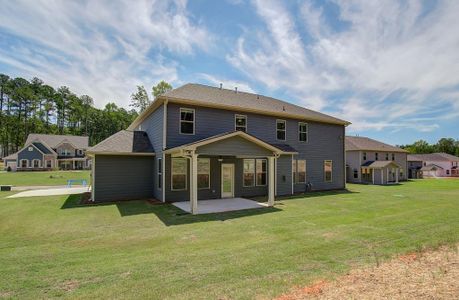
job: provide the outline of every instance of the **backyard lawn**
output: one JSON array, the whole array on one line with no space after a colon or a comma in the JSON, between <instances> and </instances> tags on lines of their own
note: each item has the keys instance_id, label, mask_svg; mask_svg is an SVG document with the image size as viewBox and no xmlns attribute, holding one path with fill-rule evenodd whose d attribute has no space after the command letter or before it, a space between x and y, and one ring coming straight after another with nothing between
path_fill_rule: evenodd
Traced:
<instances>
[{"instance_id":1,"label":"backyard lawn","mask_svg":"<svg viewBox=\"0 0 459 300\"><path fill-rule=\"evenodd\" d=\"M85 179L89 183L90 171L86 170L82 171L51 171L23 172L0 172L0 185L27 186L43 186L66 185L68 179Z\"/></svg>"},{"instance_id":2,"label":"backyard lawn","mask_svg":"<svg viewBox=\"0 0 459 300\"><path fill-rule=\"evenodd\" d=\"M364 264L373 265L394 255L459 241L459 180L418 180L395 186L348 185L349 191L316 193L305 197L278 201L273 208L209 215L191 216L170 205L154 205L140 201L85 207L79 205L79 196L62 196L13 199L6 198L11 192L0 193L0 297L27 298L69 297L74 298L128 298L185 299L194 298L227 299L270 298L289 291L293 286L303 286L318 279L331 279Z\"/></svg>"}]
</instances>

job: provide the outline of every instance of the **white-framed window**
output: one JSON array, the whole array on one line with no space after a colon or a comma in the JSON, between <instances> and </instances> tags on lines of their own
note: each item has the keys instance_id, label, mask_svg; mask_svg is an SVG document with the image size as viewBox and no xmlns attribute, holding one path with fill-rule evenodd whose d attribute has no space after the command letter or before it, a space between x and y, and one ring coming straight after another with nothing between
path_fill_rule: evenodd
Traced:
<instances>
[{"instance_id":1,"label":"white-framed window","mask_svg":"<svg viewBox=\"0 0 459 300\"><path fill-rule=\"evenodd\" d=\"M195 131L195 111L194 109L184 108L180 108L180 134L183 134L194 135Z\"/></svg>"},{"instance_id":2,"label":"white-framed window","mask_svg":"<svg viewBox=\"0 0 459 300\"><path fill-rule=\"evenodd\" d=\"M325 160L324 163L324 181L327 182L332 182L332 170L333 164L332 160Z\"/></svg>"},{"instance_id":3,"label":"white-framed window","mask_svg":"<svg viewBox=\"0 0 459 300\"><path fill-rule=\"evenodd\" d=\"M306 183L306 160L300 160L292 160L292 172L293 182L296 183Z\"/></svg>"},{"instance_id":4,"label":"white-framed window","mask_svg":"<svg viewBox=\"0 0 459 300\"><path fill-rule=\"evenodd\" d=\"M46 160L46 167L48 168L52 168L52 161L50 160Z\"/></svg>"},{"instance_id":5,"label":"white-framed window","mask_svg":"<svg viewBox=\"0 0 459 300\"><path fill-rule=\"evenodd\" d=\"M38 159L33 159L32 164L33 168L40 168L41 164L41 161Z\"/></svg>"},{"instance_id":6,"label":"white-framed window","mask_svg":"<svg viewBox=\"0 0 459 300\"><path fill-rule=\"evenodd\" d=\"M27 168L28 166L28 160L26 159L21 159L20 162L20 167L23 168Z\"/></svg>"},{"instance_id":7,"label":"white-framed window","mask_svg":"<svg viewBox=\"0 0 459 300\"><path fill-rule=\"evenodd\" d=\"M299 141L302 142L307 142L308 140L308 124L304 122L300 122L298 123L298 127Z\"/></svg>"},{"instance_id":8,"label":"white-framed window","mask_svg":"<svg viewBox=\"0 0 459 300\"><path fill-rule=\"evenodd\" d=\"M395 161L395 153L392 153L391 156L392 161Z\"/></svg>"},{"instance_id":9,"label":"white-framed window","mask_svg":"<svg viewBox=\"0 0 459 300\"><path fill-rule=\"evenodd\" d=\"M82 149L78 149L77 152L77 154L81 156L82 155L84 155L84 151Z\"/></svg>"},{"instance_id":10,"label":"white-framed window","mask_svg":"<svg viewBox=\"0 0 459 300\"><path fill-rule=\"evenodd\" d=\"M243 162L243 186L246 187L251 187L255 185L255 159L244 159Z\"/></svg>"},{"instance_id":11,"label":"white-framed window","mask_svg":"<svg viewBox=\"0 0 459 300\"><path fill-rule=\"evenodd\" d=\"M240 131L247 132L247 116L245 115L236 114L235 117L235 129L236 131Z\"/></svg>"},{"instance_id":12,"label":"white-framed window","mask_svg":"<svg viewBox=\"0 0 459 300\"><path fill-rule=\"evenodd\" d=\"M61 148L59 151L61 156L70 156L71 154L70 150L65 148Z\"/></svg>"},{"instance_id":13,"label":"white-framed window","mask_svg":"<svg viewBox=\"0 0 459 300\"><path fill-rule=\"evenodd\" d=\"M265 159L257 159L256 162L256 185L259 186L266 186L267 182L267 160Z\"/></svg>"},{"instance_id":14,"label":"white-framed window","mask_svg":"<svg viewBox=\"0 0 459 300\"><path fill-rule=\"evenodd\" d=\"M353 170L354 174L353 172L354 176L353 174L354 179L357 179L358 177L358 170L356 169Z\"/></svg>"},{"instance_id":15,"label":"white-framed window","mask_svg":"<svg viewBox=\"0 0 459 300\"><path fill-rule=\"evenodd\" d=\"M388 161L389 159L389 153L386 153L385 156L385 160Z\"/></svg>"},{"instance_id":16,"label":"white-framed window","mask_svg":"<svg viewBox=\"0 0 459 300\"><path fill-rule=\"evenodd\" d=\"M198 179L198 189L210 189L210 159L208 158L199 158L198 161L198 175L197 173Z\"/></svg>"},{"instance_id":17,"label":"white-framed window","mask_svg":"<svg viewBox=\"0 0 459 300\"><path fill-rule=\"evenodd\" d=\"M363 157L363 160L367 160L367 153L365 152L364 151L362 157L363 155L362 159Z\"/></svg>"},{"instance_id":18,"label":"white-framed window","mask_svg":"<svg viewBox=\"0 0 459 300\"><path fill-rule=\"evenodd\" d=\"M375 160L377 161L379 158L379 154L377 151L375 154Z\"/></svg>"},{"instance_id":19,"label":"white-framed window","mask_svg":"<svg viewBox=\"0 0 459 300\"><path fill-rule=\"evenodd\" d=\"M185 158L172 158L171 161L171 190L176 191L182 190L186 190L187 188L187 159Z\"/></svg>"},{"instance_id":20,"label":"white-framed window","mask_svg":"<svg viewBox=\"0 0 459 300\"><path fill-rule=\"evenodd\" d=\"M286 140L286 121L284 120L276 120L276 136L277 140Z\"/></svg>"},{"instance_id":21,"label":"white-framed window","mask_svg":"<svg viewBox=\"0 0 459 300\"><path fill-rule=\"evenodd\" d=\"M162 158L158 158L157 163L158 161L157 165L158 183L157 182L158 189L162 189Z\"/></svg>"}]
</instances>

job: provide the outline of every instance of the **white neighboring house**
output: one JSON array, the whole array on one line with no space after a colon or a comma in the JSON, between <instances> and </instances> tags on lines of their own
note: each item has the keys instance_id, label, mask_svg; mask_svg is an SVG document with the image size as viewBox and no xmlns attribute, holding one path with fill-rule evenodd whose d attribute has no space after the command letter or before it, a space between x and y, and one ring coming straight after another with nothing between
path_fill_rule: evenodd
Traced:
<instances>
[{"instance_id":1,"label":"white neighboring house","mask_svg":"<svg viewBox=\"0 0 459 300\"><path fill-rule=\"evenodd\" d=\"M424 178L429 177L459 177L459 157L454 156L446 153L434 153L430 154L412 154L408 155L408 162L421 162L420 170Z\"/></svg>"}]
</instances>

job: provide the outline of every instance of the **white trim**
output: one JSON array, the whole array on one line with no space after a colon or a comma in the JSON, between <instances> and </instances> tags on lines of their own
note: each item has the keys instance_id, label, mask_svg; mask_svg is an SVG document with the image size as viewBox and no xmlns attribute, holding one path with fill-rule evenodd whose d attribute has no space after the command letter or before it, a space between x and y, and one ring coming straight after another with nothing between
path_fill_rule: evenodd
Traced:
<instances>
[{"instance_id":1,"label":"white trim","mask_svg":"<svg viewBox=\"0 0 459 300\"><path fill-rule=\"evenodd\" d=\"M163 186L162 193L162 202L164 202L166 201L165 197L166 193L165 194L166 188L165 189L166 181L166 175L165 170L166 160L166 156L164 152L162 154L162 175L163 173L162 180L162 188Z\"/></svg>"},{"instance_id":2,"label":"white trim","mask_svg":"<svg viewBox=\"0 0 459 300\"><path fill-rule=\"evenodd\" d=\"M94 156L92 160L91 166L92 176L91 196L93 203L95 200L95 172L96 156Z\"/></svg>"},{"instance_id":3,"label":"white trim","mask_svg":"<svg viewBox=\"0 0 459 300\"><path fill-rule=\"evenodd\" d=\"M243 159L242 178L242 186L245 187L255 187L256 185L256 159L254 158L249 158L247 159ZM253 178L253 184L251 185L245 185L244 175L245 175L244 165L246 160L252 160L253 162L254 170L253 168L253 173L252 173L254 177ZM248 172L247 174L249 174Z\"/></svg>"},{"instance_id":4,"label":"white trim","mask_svg":"<svg viewBox=\"0 0 459 300\"><path fill-rule=\"evenodd\" d=\"M190 209L193 215L197 213L198 203L198 199L197 178L197 163L198 155L192 152L191 157L188 157L187 162L190 161Z\"/></svg>"},{"instance_id":5,"label":"white trim","mask_svg":"<svg viewBox=\"0 0 459 300\"><path fill-rule=\"evenodd\" d=\"M333 160L324 160L323 170L324 174L324 182L328 183L332 183L333 181ZM328 162L332 163L331 164L331 172L330 181L327 181L326 178L325 164Z\"/></svg>"},{"instance_id":6,"label":"white trim","mask_svg":"<svg viewBox=\"0 0 459 300\"><path fill-rule=\"evenodd\" d=\"M234 117L234 130L236 131L238 126L236 121L237 118L240 117L244 117L245 119L245 130L242 132L247 132L248 130L248 119L247 115L237 114L235 114ZM243 127L241 126L239 126L239 127Z\"/></svg>"},{"instance_id":7,"label":"white trim","mask_svg":"<svg viewBox=\"0 0 459 300\"><path fill-rule=\"evenodd\" d=\"M291 177L291 193L293 196L294 192L294 184L293 169L293 164L294 156L292 153L290 165L291 169L291 173L290 171Z\"/></svg>"},{"instance_id":8,"label":"white trim","mask_svg":"<svg viewBox=\"0 0 459 300\"><path fill-rule=\"evenodd\" d=\"M255 159L255 186L266 186L268 183L268 171L269 173L268 166L268 160L265 158L257 158L259 159ZM259 161L264 161L266 164L266 172L265 170L264 174L266 174L266 183L264 184L258 184L258 180L257 163ZM259 174L263 174L264 173L262 172Z\"/></svg>"},{"instance_id":9,"label":"white trim","mask_svg":"<svg viewBox=\"0 0 459 300\"><path fill-rule=\"evenodd\" d=\"M234 163L222 163L221 166L221 174L220 172L221 180L221 198L233 198L235 194L234 192L235 186L235 167ZM227 197L224 197L223 194L223 168L226 164L226 166L231 166L232 172L232 185L231 196Z\"/></svg>"},{"instance_id":10,"label":"white trim","mask_svg":"<svg viewBox=\"0 0 459 300\"><path fill-rule=\"evenodd\" d=\"M195 109L191 108L181 107L179 109L179 134L184 135L195 135L195 131L196 115ZM182 110L186 110L194 112L193 113L193 122L192 120L193 126L193 133L182 133L181 130L181 124L182 122L191 123L191 121L183 120L181 120L181 118Z\"/></svg>"},{"instance_id":11,"label":"white trim","mask_svg":"<svg viewBox=\"0 0 459 300\"><path fill-rule=\"evenodd\" d=\"M198 158L198 168L196 172L199 177L199 161L205 160L208 161L209 166L209 170L208 173L209 179L208 186L206 187L199 188L199 186L198 186L198 190L206 190L210 189L211 185L211 162L210 158ZM200 185L198 183L197 181L197 185ZM205 173L200 173L203 174L207 174Z\"/></svg>"},{"instance_id":12,"label":"white trim","mask_svg":"<svg viewBox=\"0 0 459 300\"><path fill-rule=\"evenodd\" d=\"M275 197L275 189L274 170L274 157L268 157L269 166L267 165L268 171L269 169L269 174L268 178L269 182L268 187L268 206L272 206L274 205Z\"/></svg>"},{"instance_id":13,"label":"white trim","mask_svg":"<svg viewBox=\"0 0 459 300\"><path fill-rule=\"evenodd\" d=\"M29 168L29 160L27 159L20 159L19 162L19 168L24 169L22 168ZM26 161L26 166L24 167L22 165L22 161Z\"/></svg>"},{"instance_id":14,"label":"white trim","mask_svg":"<svg viewBox=\"0 0 459 300\"><path fill-rule=\"evenodd\" d=\"M309 139L309 127L307 122L298 122L298 141L302 143L308 143ZM306 135L306 140L304 141L300 140L300 135L301 133L305 133ZM306 131L304 132L300 131L300 129L301 125L305 125L306 127Z\"/></svg>"},{"instance_id":15,"label":"white trim","mask_svg":"<svg viewBox=\"0 0 459 300\"><path fill-rule=\"evenodd\" d=\"M32 168L41 168L42 163L40 159L32 159ZM38 167L35 167L35 161L38 161Z\"/></svg>"},{"instance_id":16,"label":"white trim","mask_svg":"<svg viewBox=\"0 0 459 300\"><path fill-rule=\"evenodd\" d=\"M287 139L287 121L283 119L276 119L276 126L275 130L276 128L275 134L276 132L276 140L281 141L286 141ZM278 130L277 124L281 122L285 123L284 124L284 139L279 139L278 136L278 132L279 128Z\"/></svg>"},{"instance_id":17,"label":"white trim","mask_svg":"<svg viewBox=\"0 0 459 300\"><path fill-rule=\"evenodd\" d=\"M170 183L171 187L171 191L186 191L188 188L188 159L185 157L173 157L175 158L171 158L171 166L170 171L171 181ZM173 169L174 171L173 164L173 160L185 160L186 164L185 176L185 188L181 189L174 189L173 186L173 176L174 174ZM179 175L182 175L182 173L179 173Z\"/></svg>"},{"instance_id":18,"label":"white trim","mask_svg":"<svg viewBox=\"0 0 459 300\"><path fill-rule=\"evenodd\" d=\"M42 152L39 148L34 145L33 146L33 142L29 142L31 143L25 145L21 150L17 151L17 153L19 153L26 149L27 147L32 146L38 151L44 155L46 154Z\"/></svg>"}]
</instances>

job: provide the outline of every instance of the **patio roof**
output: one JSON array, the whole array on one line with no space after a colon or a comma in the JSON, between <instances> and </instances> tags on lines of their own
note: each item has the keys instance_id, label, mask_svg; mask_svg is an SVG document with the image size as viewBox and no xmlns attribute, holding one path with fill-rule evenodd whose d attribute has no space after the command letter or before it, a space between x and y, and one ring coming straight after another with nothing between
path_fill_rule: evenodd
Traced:
<instances>
[{"instance_id":1,"label":"patio roof","mask_svg":"<svg viewBox=\"0 0 459 300\"><path fill-rule=\"evenodd\" d=\"M391 165L393 165L398 168L400 168L402 167L393 161L369 161L365 163L360 166L365 167L366 167L374 169L379 169L387 167Z\"/></svg>"}]
</instances>

